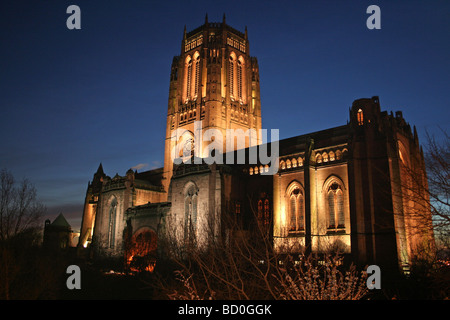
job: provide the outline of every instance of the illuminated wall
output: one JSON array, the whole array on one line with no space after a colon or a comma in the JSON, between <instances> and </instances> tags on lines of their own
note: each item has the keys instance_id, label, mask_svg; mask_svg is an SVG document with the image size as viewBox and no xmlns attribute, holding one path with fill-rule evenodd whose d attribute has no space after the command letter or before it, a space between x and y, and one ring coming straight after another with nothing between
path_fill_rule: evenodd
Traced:
<instances>
[{"instance_id":1,"label":"illuminated wall","mask_svg":"<svg viewBox=\"0 0 450 320\"><path fill-rule=\"evenodd\" d=\"M351 230L349 204L347 162L347 150L346 145L336 145L321 149L312 150L309 161L305 162L305 152L280 157L280 165L279 174L274 177L274 245L281 251L299 250L304 251L307 244L305 240L308 235L307 224L309 222L311 242L310 246L313 252L326 252L336 248L345 253L351 253L350 234ZM305 173L307 169L309 182L305 181ZM309 220L306 215L310 215Z\"/></svg>"}]
</instances>

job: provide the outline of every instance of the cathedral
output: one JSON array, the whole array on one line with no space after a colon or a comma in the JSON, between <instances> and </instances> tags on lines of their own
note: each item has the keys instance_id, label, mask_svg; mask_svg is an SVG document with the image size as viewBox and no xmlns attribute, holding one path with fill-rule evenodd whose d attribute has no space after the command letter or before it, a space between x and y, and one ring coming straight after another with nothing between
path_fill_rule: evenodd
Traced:
<instances>
[{"instance_id":1,"label":"cathedral","mask_svg":"<svg viewBox=\"0 0 450 320\"><path fill-rule=\"evenodd\" d=\"M184 28L180 54L174 57L171 65L165 141L164 167L142 172L129 170L123 175L108 176L100 165L87 187L78 247L95 259L110 258L125 258L127 262L147 254L157 257L159 243L170 231L180 244L195 238L195 246L208 246L208 239L233 236L226 221L233 220L245 229L256 223L266 226L274 248L282 252L287 250L321 252L338 249L360 264L372 264L406 270L420 249L434 247L433 231L415 232L419 226L431 226L431 211L425 202L417 203L411 200L411 189L404 187L414 183L407 172L417 172L426 185L424 158L415 127L411 128L400 111L393 113L382 110L378 96L359 99L350 104L348 122L340 126L272 142L263 139L258 60L250 55L248 33L239 31L228 25L224 16L222 22L208 22L189 32ZM251 156L271 152L270 163ZM426 212L420 220L413 218L413 211L420 208ZM233 132L245 133L240 136L229 136Z\"/></svg>"}]
</instances>

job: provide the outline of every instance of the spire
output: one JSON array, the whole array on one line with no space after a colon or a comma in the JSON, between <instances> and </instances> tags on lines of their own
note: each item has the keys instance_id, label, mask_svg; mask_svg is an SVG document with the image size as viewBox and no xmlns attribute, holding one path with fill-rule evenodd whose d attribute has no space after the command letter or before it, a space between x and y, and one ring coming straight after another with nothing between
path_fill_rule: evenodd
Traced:
<instances>
[{"instance_id":1,"label":"spire","mask_svg":"<svg viewBox=\"0 0 450 320\"><path fill-rule=\"evenodd\" d=\"M224 12L223 17L223 24L226 24L226 16Z\"/></svg>"},{"instance_id":2,"label":"spire","mask_svg":"<svg viewBox=\"0 0 450 320\"><path fill-rule=\"evenodd\" d=\"M206 12L205 19L205 23L207 26L208 22L208 15Z\"/></svg>"},{"instance_id":3,"label":"spire","mask_svg":"<svg viewBox=\"0 0 450 320\"><path fill-rule=\"evenodd\" d=\"M248 37L247 26L245 26L245 40L248 40Z\"/></svg>"},{"instance_id":4,"label":"spire","mask_svg":"<svg viewBox=\"0 0 450 320\"><path fill-rule=\"evenodd\" d=\"M103 167L102 168L102 164L101 162L96 173L102 175L104 174Z\"/></svg>"},{"instance_id":5,"label":"spire","mask_svg":"<svg viewBox=\"0 0 450 320\"><path fill-rule=\"evenodd\" d=\"M186 40L186 26L185 24L184 29L183 39Z\"/></svg>"}]
</instances>

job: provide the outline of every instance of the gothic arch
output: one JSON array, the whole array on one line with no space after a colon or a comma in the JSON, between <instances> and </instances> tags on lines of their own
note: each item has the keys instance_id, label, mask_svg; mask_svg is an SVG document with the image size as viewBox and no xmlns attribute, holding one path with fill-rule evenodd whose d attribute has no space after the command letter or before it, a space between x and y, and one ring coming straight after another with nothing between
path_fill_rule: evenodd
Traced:
<instances>
[{"instance_id":1,"label":"gothic arch","mask_svg":"<svg viewBox=\"0 0 450 320\"><path fill-rule=\"evenodd\" d=\"M323 185L322 192L324 196L325 205L326 211L326 216L327 226L328 230L332 230L335 231L343 229L346 227L346 220L347 214L345 205L347 197L345 192L346 188L344 183L342 179L338 176L332 173L325 181Z\"/></svg>"},{"instance_id":2,"label":"gothic arch","mask_svg":"<svg viewBox=\"0 0 450 320\"><path fill-rule=\"evenodd\" d=\"M235 80L236 76L237 60L236 54L232 51L229 56L228 73L228 85L231 99L234 100L237 98L236 82Z\"/></svg>"},{"instance_id":3,"label":"gothic arch","mask_svg":"<svg viewBox=\"0 0 450 320\"><path fill-rule=\"evenodd\" d=\"M194 154L195 143L194 138L194 134L189 130L185 130L182 134L178 140L179 145L177 157L182 158L183 162Z\"/></svg>"},{"instance_id":4,"label":"gothic arch","mask_svg":"<svg viewBox=\"0 0 450 320\"><path fill-rule=\"evenodd\" d=\"M198 51L196 51L193 56L193 62L194 66L193 71L192 87L192 91L191 98L196 99L198 95L200 79L200 55Z\"/></svg>"},{"instance_id":5,"label":"gothic arch","mask_svg":"<svg viewBox=\"0 0 450 320\"><path fill-rule=\"evenodd\" d=\"M188 101L191 95L191 91L192 71L192 58L189 54L187 56L184 63L184 79L183 84L184 82L183 88L184 86L183 93L183 99L186 103Z\"/></svg>"},{"instance_id":6,"label":"gothic arch","mask_svg":"<svg viewBox=\"0 0 450 320\"><path fill-rule=\"evenodd\" d=\"M197 185L194 181L190 180L185 185L183 189L183 195L186 195L190 193L191 192L193 192L198 195L199 189Z\"/></svg>"},{"instance_id":7,"label":"gothic arch","mask_svg":"<svg viewBox=\"0 0 450 320\"><path fill-rule=\"evenodd\" d=\"M287 195L292 192L295 188L301 188L299 189L304 190L304 188L302 184L298 180L294 180L290 182L286 189L285 194L286 195Z\"/></svg>"},{"instance_id":8,"label":"gothic arch","mask_svg":"<svg viewBox=\"0 0 450 320\"><path fill-rule=\"evenodd\" d=\"M305 198L304 189L302 184L296 180L295 180L290 183L286 189L285 195L286 211L286 217L288 232L292 234L293 233L303 232L305 225Z\"/></svg>"},{"instance_id":9,"label":"gothic arch","mask_svg":"<svg viewBox=\"0 0 450 320\"><path fill-rule=\"evenodd\" d=\"M342 186L345 191L346 189L346 187L343 180L337 175L335 174L330 174L325 180L322 187L322 192L326 192L326 190L334 183L332 182L336 182Z\"/></svg>"}]
</instances>

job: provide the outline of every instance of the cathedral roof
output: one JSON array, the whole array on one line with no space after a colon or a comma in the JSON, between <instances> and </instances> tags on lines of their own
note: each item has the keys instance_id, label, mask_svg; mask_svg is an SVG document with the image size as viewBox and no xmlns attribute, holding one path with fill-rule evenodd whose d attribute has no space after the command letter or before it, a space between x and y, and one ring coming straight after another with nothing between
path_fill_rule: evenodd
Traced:
<instances>
[{"instance_id":1,"label":"cathedral roof","mask_svg":"<svg viewBox=\"0 0 450 320\"><path fill-rule=\"evenodd\" d=\"M149 171L137 172L135 174L135 181L137 180L142 181L140 182L145 181L155 186L162 186L162 178L163 168L156 168L158 169L147 170Z\"/></svg>"}]
</instances>

